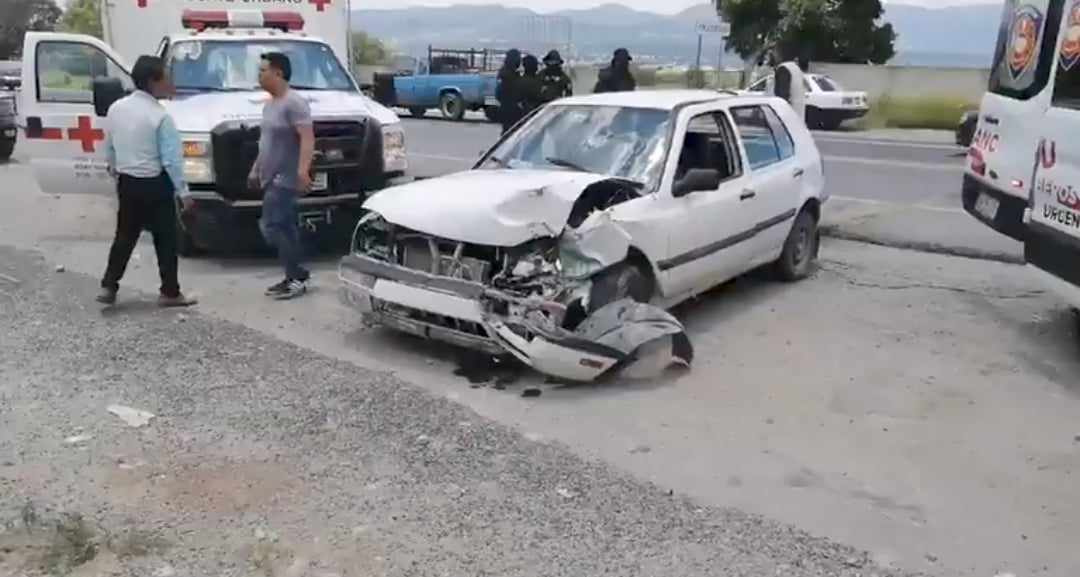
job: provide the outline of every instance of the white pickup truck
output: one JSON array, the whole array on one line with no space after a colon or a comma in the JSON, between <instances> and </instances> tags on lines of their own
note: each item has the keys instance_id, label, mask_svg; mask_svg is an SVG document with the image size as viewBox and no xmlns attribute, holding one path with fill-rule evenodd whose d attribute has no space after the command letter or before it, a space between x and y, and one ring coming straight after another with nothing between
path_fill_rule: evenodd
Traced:
<instances>
[{"instance_id":1,"label":"white pickup truck","mask_svg":"<svg viewBox=\"0 0 1080 577\"><path fill-rule=\"evenodd\" d=\"M107 106L133 87L127 68L143 53L162 56L178 92L165 103L182 135L186 178L195 197L195 209L181 217L181 255L201 250L245 250L263 245L256 225L261 209L261 191L250 189L245 180L256 155L262 108L269 96L257 86L260 55L270 51L285 52L293 63L292 85L310 101L316 132L315 189L301 201L301 226L310 241L322 246L342 245L359 217L359 208L369 192L379 189L407 170L403 128L396 114L362 94L342 58L348 54L348 2L344 0L309 0L258 4L264 10L231 10L237 3L224 0L102 0L104 41L85 35L29 32L24 39L23 88L19 111L25 151L43 192L114 194L114 182L107 172L103 146ZM308 36L311 29L323 37Z\"/></svg>"}]
</instances>

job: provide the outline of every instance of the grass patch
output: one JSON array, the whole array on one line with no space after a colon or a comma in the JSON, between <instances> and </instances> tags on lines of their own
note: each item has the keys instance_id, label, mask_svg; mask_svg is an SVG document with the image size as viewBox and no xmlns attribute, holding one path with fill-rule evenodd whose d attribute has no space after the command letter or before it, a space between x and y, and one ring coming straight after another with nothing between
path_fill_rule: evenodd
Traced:
<instances>
[{"instance_id":1,"label":"grass patch","mask_svg":"<svg viewBox=\"0 0 1080 577\"><path fill-rule=\"evenodd\" d=\"M962 114L966 111L978 106L968 100L943 97L930 97L907 99L897 99L885 97L873 104L870 113L862 124L869 128L930 129L954 130Z\"/></svg>"}]
</instances>

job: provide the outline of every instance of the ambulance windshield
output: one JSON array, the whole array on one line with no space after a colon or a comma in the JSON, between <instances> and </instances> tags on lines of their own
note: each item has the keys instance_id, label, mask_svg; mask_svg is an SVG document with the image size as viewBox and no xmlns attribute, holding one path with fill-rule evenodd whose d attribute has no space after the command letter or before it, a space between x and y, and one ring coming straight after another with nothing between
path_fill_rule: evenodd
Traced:
<instances>
[{"instance_id":1,"label":"ambulance windshield","mask_svg":"<svg viewBox=\"0 0 1080 577\"><path fill-rule=\"evenodd\" d=\"M355 87L329 46L318 42L278 40L258 40L246 41L202 39L179 41L172 46L168 61L172 79L178 91L182 92L259 90L258 78L261 56L269 52L281 52L289 57L292 70L291 86L296 89L354 91Z\"/></svg>"}]
</instances>

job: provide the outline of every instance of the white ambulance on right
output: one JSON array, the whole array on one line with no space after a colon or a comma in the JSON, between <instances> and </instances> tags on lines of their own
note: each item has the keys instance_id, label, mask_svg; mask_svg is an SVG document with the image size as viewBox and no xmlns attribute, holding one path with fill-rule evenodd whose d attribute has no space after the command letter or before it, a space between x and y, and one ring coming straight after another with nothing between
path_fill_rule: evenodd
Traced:
<instances>
[{"instance_id":1,"label":"white ambulance on right","mask_svg":"<svg viewBox=\"0 0 1080 577\"><path fill-rule=\"evenodd\" d=\"M963 205L969 213L1000 232L1023 242L1027 267L1076 308L1080 309L1080 0L1006 0L989 86L980 108L978 125L969 152L963 187Z\"/></svg>"},{"instance_id":2,"label":"white ambulance on right","mask_svg":"<svg viewBox=\"0 0 1080 577\"><path fill-rule=\"evenodd\" d=\"M1080 309L1080 0L1070 0L1063 15L1060 45L1053 58L1055 62L1050 105L1038 120L1039 130L1029 202L1030 208L1026 215L1025 258L1032 271L1076 309Z\"/></svg>"}]
</instances>

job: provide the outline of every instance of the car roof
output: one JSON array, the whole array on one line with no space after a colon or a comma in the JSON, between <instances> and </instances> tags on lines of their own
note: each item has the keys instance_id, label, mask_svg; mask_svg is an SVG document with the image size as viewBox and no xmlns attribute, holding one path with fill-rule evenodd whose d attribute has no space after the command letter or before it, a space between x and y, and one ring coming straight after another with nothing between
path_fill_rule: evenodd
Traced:
<instances>
[{"instance_id":1,"label":"car roof","mask_svg":"<svg viewBox=\"0 0 1080 577\"><path fill-rule=\"evenodd\" d=\"M721 100L737 100L745 97L725 92L705 90L644 90L629 92L620 92L575 96L560 100L559 104L568 105L610 106L632 108L642 108L670 110L686 105Z\"/></svg>"}]
</instances>

